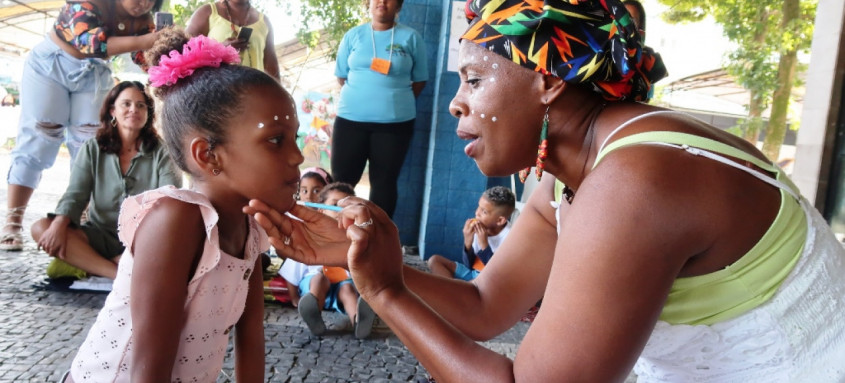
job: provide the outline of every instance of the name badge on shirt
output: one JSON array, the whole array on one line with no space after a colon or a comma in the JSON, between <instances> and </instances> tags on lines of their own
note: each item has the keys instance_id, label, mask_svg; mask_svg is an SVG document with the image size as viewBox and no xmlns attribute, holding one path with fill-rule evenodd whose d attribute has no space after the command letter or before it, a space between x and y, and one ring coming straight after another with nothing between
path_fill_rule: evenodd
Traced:
<instances>
[{"instance_id":1,"label":"name badge on shirt","mask_svg":"<svg viewBox=\"0 0 845 383\"><path fill-rule=\"evenodd\" d=\"M370 69L374 71L382 74L387 75L389 72L391 61L378 58L373 58L371 64Z\"/></svg>"}]
</instances>

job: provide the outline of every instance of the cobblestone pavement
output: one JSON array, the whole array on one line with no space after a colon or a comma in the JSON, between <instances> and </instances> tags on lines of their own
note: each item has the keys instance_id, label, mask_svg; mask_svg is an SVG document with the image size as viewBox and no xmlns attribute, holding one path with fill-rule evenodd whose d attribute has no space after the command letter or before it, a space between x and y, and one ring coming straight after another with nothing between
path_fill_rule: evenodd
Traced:
<instances>
[{"instance_id":1,"label":"cobblestone pavement","mask_svg":"<svg viewBox=\"0 0 845 383\"><path fill-rule=\"evenodd\" d=\"M55 382L66 371L105 299L106 294L45 290L44 270L50 258L36 249L29 236L23 252L0 252L0 382ZM423 382L428 380L426 371L390 331L385 326L377 326L369 339L359 341L347 331L336 330L343 325L343 316L332 313L323 314L331 331L322 337L311 336L293 308L268 303L266 307L265 333L266 343L266 376L268 382ZM28 228L36 220L52 210L67 185L69 159L60 156L55 166L44 173L41 185L34 195L25 216L24 227ZM513 358L528 325L519 322L515 327L484 345ZM228 355L218 382L231 382L233 359ZM5 217L6 184L4 179L0 184L0 217ZM0 153L0 169L7 170L9 162L8 153ZM409 262L420 262L410 257Z\"/></svg>"}]
</instances>

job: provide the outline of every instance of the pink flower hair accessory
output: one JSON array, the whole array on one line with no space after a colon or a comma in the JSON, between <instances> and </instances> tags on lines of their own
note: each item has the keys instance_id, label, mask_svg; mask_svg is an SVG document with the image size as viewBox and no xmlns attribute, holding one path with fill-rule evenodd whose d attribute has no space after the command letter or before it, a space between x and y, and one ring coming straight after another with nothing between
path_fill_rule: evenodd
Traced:
<instances>
[{"instance_id":1,"label":"pink flower hair accessory","mask_svg":"<svg viewBox=\"0 0 845 383\"><path fill-rule=\"evenodd\" d=\"M148 72L152 87L159 87L165 85L170 86L176 84L178 80L192 75L196 69L207 67L219 67L221 63L232 64L240 63L239 53L233 47L224 45L203 35L199 35L190 39L184 46L181 53L174 49L167 55L163 55L160 60L159 65L151 67Z\"/></svg>"}]
</instances>

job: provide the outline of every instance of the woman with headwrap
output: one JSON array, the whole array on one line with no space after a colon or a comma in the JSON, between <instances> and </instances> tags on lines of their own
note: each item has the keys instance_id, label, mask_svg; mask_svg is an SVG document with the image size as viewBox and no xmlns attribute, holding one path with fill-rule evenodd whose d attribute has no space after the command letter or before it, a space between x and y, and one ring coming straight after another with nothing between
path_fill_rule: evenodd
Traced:
<instances>
[{"instance_id":1,"label":"woman with headwrap","mask_svg":"<svg viewBox=\"0 0 845 383\"><path fill-rule=\"evenodd\" d=\"M471 24L462 39L459 73L462 83L449 109L459 120L457 134L470 141L464 150L486 175L503 176L535 164L543 177L497 255L473 283L442 279L403 265L397 230L384 213L366 200L341 200L340 230L319 215L298 207L290 212L304 219L302 223L273 212L258 201L251 203L281 254L308 263L348 265L361 295L438 381L622 382L632 369L645 382L737 381L842 382L845 375L845 252L817 211L799 193L783 172L749 143L681 113L643 104L651 85L665 74L660 58L644 47L627 11L618 0L568 1L473 0L466 3ZM513 361L476 343L509 329L540 298L544 300Z\"/></svg>"}]
</instances>

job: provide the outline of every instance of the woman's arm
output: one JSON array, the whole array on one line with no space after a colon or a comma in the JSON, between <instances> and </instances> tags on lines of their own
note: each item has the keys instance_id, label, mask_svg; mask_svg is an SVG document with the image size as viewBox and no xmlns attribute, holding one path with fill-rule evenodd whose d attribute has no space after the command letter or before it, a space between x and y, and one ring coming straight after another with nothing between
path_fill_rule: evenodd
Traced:
<instances>
[{"instance_id":1,"label":"woman's arm","mask_svg":"<svg viewBox=\"0 0 845 383\"><path fill-rule=\"evenodd\" d=\"M128 52L141 51L148 49L152 46L156 38L156 32L152 32L138 36L114 36L110 37L106 40L107 48L107 56L113 56Z\"/></svg>"},{"instance_id":2,"label":"woman's arm","mask_svg":"<svg viewBox=\"0 0 845 383\"><path fill-rule=\"evenodd\" d=\"M202 5L194 12L188 22L187 26L185 28L185 33L189 36L207 35L209 30L209 18L211 14L211 7L216 5L214 3Z\"/></svg>"},{"instance_id":3,"label":"woman's arm","mask_svg":"<svg viewBox=\"0 0 845 383\"><path fill-rule=\"evenodd\" d=\"M168 185L172 185L178 188L181 188L183 184L183 179L181 170L177 167L167 152L163 142L159 142L157 150L156 167L158 175L158 185L150 185L154 188L156 188Z\"/></svg>"},{"instance_id":4,"label":"woman's arm","mask_svg":"<svg viewBox=\"0 0 845 383\"><path fill-rule=\"evenodd\" d=\"M536 274L522 272L520 268L532 268L547 249L534 244L547 242L549 231L517 231L517 225L526 228L522 215L500 251L508 250L505 257L495 256L473 287L448 290L429 285L434 290L414 289L425 297L425 304L406 288L401 273L395 272L401 262L395 228L374 209L349 208L343 211L347 232L352 240L349 262L356 285L364 298L438 381L531 381L604 382L624 380L649 336L676 275L690 255L703 244L701 239L689 239L701 229L677 212L701 213L693 207L695 193L682 194L664 185L674 176L648 172L660 168L649 164L640 173L618 163L613 171L595 171L579 189L575 202L562 216L562 232L553 251L554 255L542 305L513 362L476 344L452 325L476 316L500 323L515 310L496 308L523 304L526 289L510 273L518 275L531 291L536 285L529 277ZM364 229L351 225L350 219L363 223L371 217L378 223ZM467 301L471 309L459 307ZM497 291L499 295L487 296L490 291ZM646 205L643 201L661 201ZM524 251L513 253L518 246Z\"/></svg>"},{"instance_id":5,"label":"woman's arm","mask_svg":"<svg viewBox=\"0 0 845 383\"><path fill-rule=\"evenodd\" d=\"M411 84L413 92L415 97L417 97L421 94L426 84L425 80L420 82L414 82Z\"/></svg>"},{"instance_id":6,"label":"woman's arm","mask_svg":"<svg viewBox=\"0 0 845 383\"><path fill-rule=\"evenodd\" d=\"M278 80L280 79L278 58L277 58L274 44L273 29L271 24L268 18L263 16L268 29L268 33L265 45L264 54L264 69L267 74Z\"/></svg>"},{"instance_id":7,"label":"woman's arm","mask_svg":"<svg viewBox=\"0 0 845 383\"><path fill-rule=\"evenodd\" d=\"M547 175L535 189L508 236L480 275L472 283L454 279L445 279L408 267L404 267L404 277L408 287L428 304L441 316L466 335L476 340L487 340L510 328L541 298L549 276L557 234L556 230L555 211L551 206L554 178Z\"/></svg>"},{"instance_id":8,"label":"woman's arm","mask_svg":"<svg viewBox=\"0 0 845 383\"><path fill-rule=\"evenodd\" d=\"M133 350L131 363L132 382L158 382L169 381L180 341L180 333L186 319L184 308L192 264L201 254L205 238L204 225L198 206L163 197L147 214L136 231L133 252L134 267L132 272L130 306L132 318Z\"/></svg>"},{"instance_id":9,"label":"woman's arm","mask_svg":"<svg viewBox=\"0 0 845 383\"><path fill-rule=\"evenodd\" d=\"M235 366L236 382L256 382L264 382L265 357L264 329L263 325L264 315L263 286L263 275L261 267L261 258L257 257L250 279L248 293L244 311L235 327Z\"/></svg>"},{"instance_id":10,"label":"woman's arm","mask_svg":"<svg viewBox=\"0 0 845 383\"><path fill-rule=\"evenodd\" d=\"M73 164L69 182L65 192L62 196L56 207L55 214L66 216L72 222L78 225L83 212L92 200L92 194L95 188L96 173L99 169L99 164L95 164L95 161L102 162L104 156L108 156L110 154L100 152L99 147L94 139L86 142L79 151L76 159ZM113 177L120 177L117 173Z\"/></svg>"}]
</instances>

